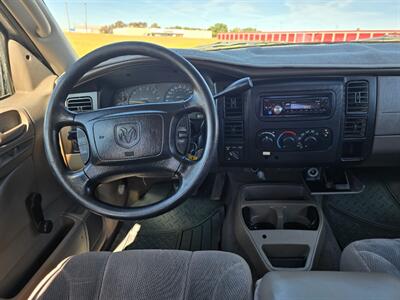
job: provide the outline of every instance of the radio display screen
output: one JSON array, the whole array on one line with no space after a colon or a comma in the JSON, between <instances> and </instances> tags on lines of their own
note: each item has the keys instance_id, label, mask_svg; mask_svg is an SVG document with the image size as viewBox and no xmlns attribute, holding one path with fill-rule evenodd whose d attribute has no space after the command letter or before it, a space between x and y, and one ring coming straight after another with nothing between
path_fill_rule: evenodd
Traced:
<instances>
[{"instance_id":1,"label":"radio display screen","mask_svg":"<svg viewBox=\"0 0 400 300\"><path fill-rule=\"evenodd\" d=\"M307 103L286 103L285 106L285 108L293 110L301 110L308 109L319 108L319 105L316 105L316 103L311 103L313 104Z\"/></svg>"},{"instance_id":2,"label":"radio display screen","mask_svg":"<svg viewBox=\"0 0 400 300\"><path fill-rule=\"evenodd\" d=\"M316 102L312 103L302 103L297 102L291 103L292 102L289 102L285 103L285 109L301 110L308 109L318 109L321 107L320 103Z\"/></svg>"},{"instance_id":3,"label":"radio display screen","mask_svg":"<svg viewBox=\"0 0 400 300\"><path fill-rule=\"evenodd\" d=\"M275 97L271 98L264 98L262 104L262 115L266 117L272 116L285 115L294 115L321 114L325 114L329 112L329 97L300 97L291 99L290 97L284 98Z\"/></svg>"}]
</instances>

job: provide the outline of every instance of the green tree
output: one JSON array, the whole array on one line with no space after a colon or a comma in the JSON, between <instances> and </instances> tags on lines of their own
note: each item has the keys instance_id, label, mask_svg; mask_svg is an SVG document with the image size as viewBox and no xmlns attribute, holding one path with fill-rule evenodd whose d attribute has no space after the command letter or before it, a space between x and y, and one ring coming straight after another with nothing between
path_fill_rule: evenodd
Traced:
<instances>
[{"instance_id":1,"label":"green tree","mask_svg":"<svg viewBox=\"0 0 400 300\"><path fill-rule=\"evenodd\" d=\"M209 30L212 31L212 35L215 36L219 33L229 32L228 31L228 26L226 24L222 23L217 23L210 27L209 26Z\"/></svg>"},{"instance_id":2,"label":"green tree","mask_svg":"<svg viewBox=\"0 0 400 300\"><path fill-rule=\"evenodd\" d=\"M150 28L162 28L156 23L152 23L150 26Z\"/></svg>"},{"instance_id":3,"label":"green tree","mask_svg":"<svg viewBox=\"0 0 400 300\"><path fill-rule=\"evenodd\" d=\"M112 26L114 28L122 28L127 26L124 22L119 20L120 21L116 21Z\"/></svg>"},{"instance_id":4,"label":"green tree","mask_svg":"<svg viewBox=\"0 0 400 300\"><path fill-rule=\"evenodd\" d=\"M244 32L257 32L259 31L255 28L251 27L242 28L236 27L232 29L229 31L235 33Z\"/></svg>"},{"instance_id":5,"label":"green tree","mask_svg":"<svg viewBox=\"0 0 400 300\"><path fill-rule=\"evenodd\" d=\"M240 31L245 32L257 32L257 29L256 28L248 27L246 28L244 28Z\"/></svg>"},{"instance_id":6,"label":"green tree","mask_svg":"<svg viewBox=\"0 0 400 300\"><path fill-rule=\"evenodd\" d=\"M176 26L167 27L167 29L183 29L183 27L181 26L176 25Z\"/></svg>"},{"instance_id":7,"label":"green tree","mask_svg":"<svg viewBox=\"0 0 400 300\"><path fill-rule=\"evenodd\" d=\"M113 29L112 26L107 25L103 25L105 26L100 27L99 31L102 33L111 34L113 33Z\"/></svg>"},{"instance_id":8,"label":"green tree","mask_svg":"<svg viewBox=\"0 0 400 300\"><path fill-rule=\"evenodd\" d=\"M147 22L132 22L128 24L129 27L142 28L147 28Z\"/></svg>"}]
</instances>

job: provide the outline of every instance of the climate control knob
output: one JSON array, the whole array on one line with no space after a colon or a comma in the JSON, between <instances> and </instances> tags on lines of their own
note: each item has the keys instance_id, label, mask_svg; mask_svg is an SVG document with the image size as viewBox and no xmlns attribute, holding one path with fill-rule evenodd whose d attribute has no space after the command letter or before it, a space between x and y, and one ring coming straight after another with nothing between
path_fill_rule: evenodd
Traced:
<instances>
[{"instance_id":1,"label":"climate control knob","mask_svg":"<svg viewBox=\"0 0 400 300\"><path fill-rule=\"evenodd\" d=\"M296 132L292 131L283 131L278 138L277 142L278 148L282 149L283 150L295 150L296 148L297 140L297 136Z\"/></svg>"},{"instance_id":2,"label":"climate control knob","mask_svg":"<svg viewBox=\"0 0 400 300\"><path fill-rule=\"evenodd\" d=\"M300 135L301 144L303 145L304 149L304 150L308 151L313 150L319 147L321 142L321 135L320 130L310 129L308 129L303 132Z\"/></svg>"},{"instance_id":3,"label":"climate control knob","mask_svg":"<svg viewBox=\"0 0 400 300\"><path fill-rule=\"evenodd\" d=\"M308 136L304 138L303 144L306 149L312 149L316 147L318 143L318 139L314 136Z\"/></svg>"},{"instance_id":4,"label":"climate control knob","mask_svg":"<svg viewBox=\"0 0 400 300\"><path fill-rule=\"evenodd\" d=\"M271 150L275 147L275 140L276 138L274 133L272 132L265 131L260 133L258 139L258 146L261 148Z\"/></svg>"}]
</instances>

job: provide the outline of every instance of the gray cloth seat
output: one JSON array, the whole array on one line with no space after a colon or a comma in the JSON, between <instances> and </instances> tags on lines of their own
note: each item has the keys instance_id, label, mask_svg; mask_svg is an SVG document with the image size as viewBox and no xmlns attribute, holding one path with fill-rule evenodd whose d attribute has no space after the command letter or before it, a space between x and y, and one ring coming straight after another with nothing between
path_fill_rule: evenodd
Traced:
<instances>
[{"instance_id":1,"label":"gray cloth seat","mask_svg":"<svg viewBox=\"0 0 400 300\"><path fill-rule=\"evenodd\" d=\"M354 242L348 245L344 250L341 257L341 271L377 272L386 273L400 277L400 239L370 239L368 240L362 240Z\"/></svg>"},{"instance_id":2,"label":"gray cloth seat","mask_svg":"<svg viewBox=\"0 0 400 300\"><path fill-rule=\"evenodd\" d=\"M137 300L144 299L252 299L252 279L249 267L243 259L235 254L217 251L202 251L196 252L169 250L133 250L116 253L104 252L91 252L72 257L65 260L42 281L31 297L35 299L131 299Z\"/></svg>"}]
</instances>

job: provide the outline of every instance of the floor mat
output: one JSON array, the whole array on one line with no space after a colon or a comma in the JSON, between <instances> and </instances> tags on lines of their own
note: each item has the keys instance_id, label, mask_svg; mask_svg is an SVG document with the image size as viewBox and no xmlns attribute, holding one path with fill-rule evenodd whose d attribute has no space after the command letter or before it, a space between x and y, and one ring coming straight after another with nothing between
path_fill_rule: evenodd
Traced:
<instances>
[{"instance_id":1,"label":"floor mat","mask_svg":"<svg viewBox=\"0 0 400 300\"><path fill-rule=\"evenodd\" d=\"M337 195L327 196L324 202L324 211L327 218L338 241L339 245L343 248L353 241L372 238L391 238L400 237L400 203L397 192L400 179L396 173L379 171L369 172L359 171L357 175L366 187L362 193L354 195Z\"/></svg>"},{"instance_id":2,"label":"floor mat","mask_svg":"<svg viewBox=\"0 0 400 300\"><path fill-rule=\"evenodd\" d=\"M321 238L321 247L320 254L316 258L315 264L312 270L325 271L339 271L340 265L341 250L329 224L325 224L325 234Z\"/></svg>"},{"instance_id":3,"label":"floor mat","mask_svg":"<svg viewBox=\"0 0 400 300\"><path fill-rule=\"evenodd\" d=\"M221 235L221 231L224 218L224 207L222 202L203 198L190 198L176 208L160 216L139 222L141 228L135 242L126 249L175 249L195 251L198 250L214 250L219 249Z\"/></svg>"}]
</instances>

